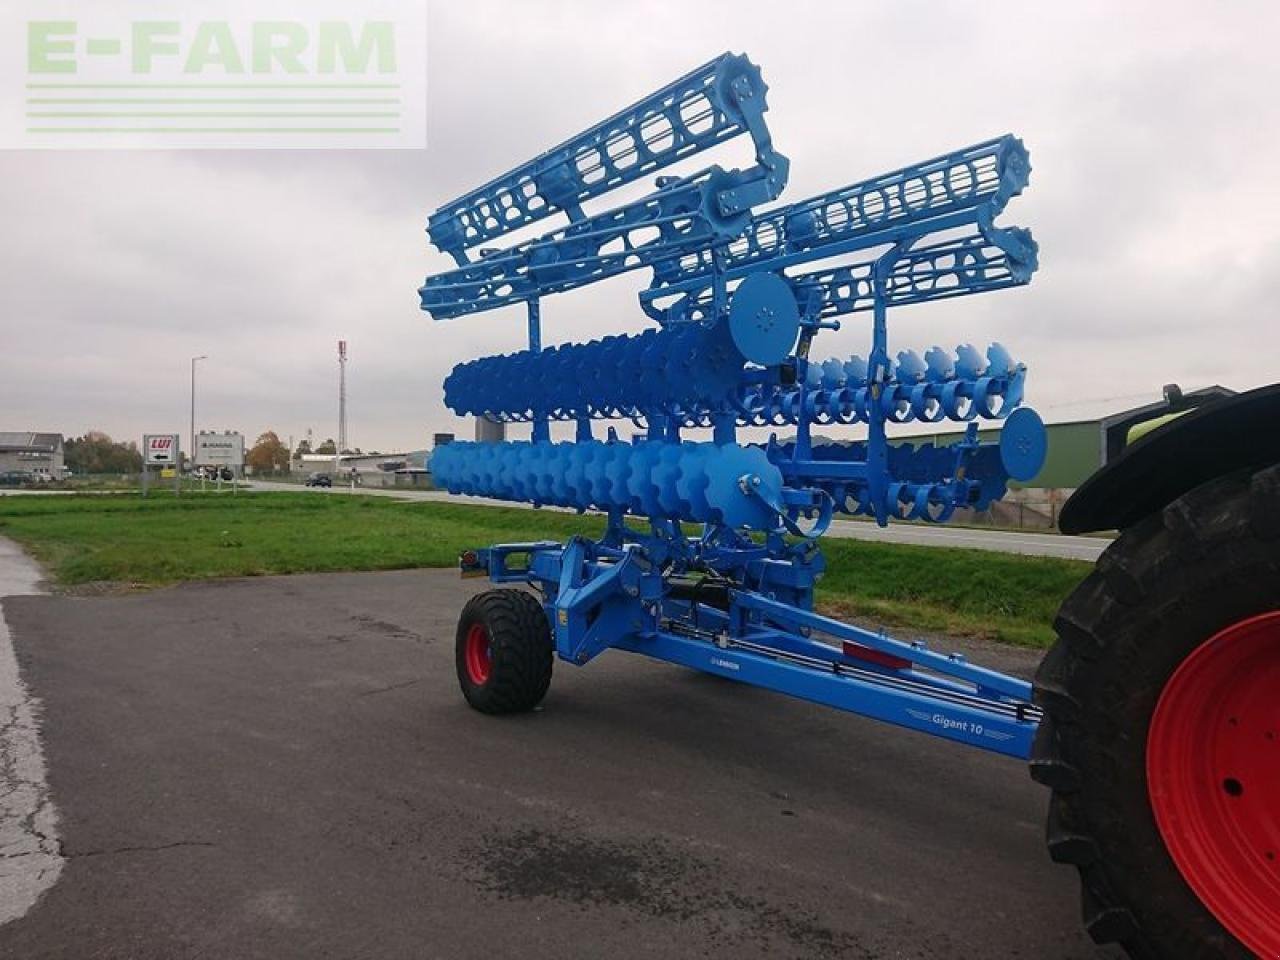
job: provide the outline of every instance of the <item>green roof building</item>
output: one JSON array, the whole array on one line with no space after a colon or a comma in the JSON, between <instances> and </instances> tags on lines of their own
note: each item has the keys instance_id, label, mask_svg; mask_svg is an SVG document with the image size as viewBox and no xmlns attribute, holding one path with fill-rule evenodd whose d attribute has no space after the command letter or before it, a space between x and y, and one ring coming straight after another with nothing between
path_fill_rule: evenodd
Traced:
<instances>
[{"instance_id":1,"label":"green roof building","mask_svg":"<svg viewBox=\"0 0 1280 960\"><path fill-rule=\"evenodd\" d=\"M1127 444L1155 428L1205 403L1235 395L1235 391L1217 385L1184 393L1175 386L1165 387L1165 400L1092 418L1047 423L1048 450L1044 467L1031 481L1016 486L1046 489L1074 489L1103 465L1121 453ZM900 438L904 441L917 443L931 439L939 444L956 442L960 435L956 430L930 434L920 434ZM982 439L992 441L998 439L999 429L979 431Z\"/></svg>"}]
</instances>

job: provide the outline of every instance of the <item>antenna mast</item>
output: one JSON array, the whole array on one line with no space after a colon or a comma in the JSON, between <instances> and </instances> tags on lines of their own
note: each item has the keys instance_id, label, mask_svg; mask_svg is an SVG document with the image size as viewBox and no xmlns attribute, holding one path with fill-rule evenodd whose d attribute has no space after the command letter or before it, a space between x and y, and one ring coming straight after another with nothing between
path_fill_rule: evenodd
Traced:
<instances>
[{"instance_id":1,"label":"antenna mast","mask_svg":"<svg viewBox=\"0 0 1280 960\"><path fill-rule=\"evenodd\" d=\"M339 415L337 449L338 455L348 450L347 441L346 393L345 382L345 369L347 361L347 342L339 339L338 344L339 372Z\"/></svg>"}]
</instances>

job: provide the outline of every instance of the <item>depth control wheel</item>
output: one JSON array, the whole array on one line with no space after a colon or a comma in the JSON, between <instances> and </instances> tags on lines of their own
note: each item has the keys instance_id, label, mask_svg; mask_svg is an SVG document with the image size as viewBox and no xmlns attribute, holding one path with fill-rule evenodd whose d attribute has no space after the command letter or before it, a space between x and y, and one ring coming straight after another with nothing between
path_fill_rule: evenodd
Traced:
<instances>
[{"instance_id":1,"label":"depth control wheel","mask_svg":"<svg viewBox=\"0 0 1280 960\"><path fill-rule=\"evenodd\" d=\"M1034 749L1031 774L1053 790L1048 819L1048 843L1052 858L1080 869L1086 926L1098 942L1120 942L1134 959L1280 958L1280 465L1251 475L1235 474L1206 483L1122 533L1060 610L1055 626L1059 638L1036 674L1035 696L1046 712Z\"/></svg>"},{"instance_id":2,"label":"depth control wheel","mask_svg":"<svg viewBox=\"0 0 1280 960\"><path fill-rule=\"evenodd\" d=\"M472 598L463 609L456 632L456 671L464 697L473 708L488 714L505 714L531 710L543 700L550 683L553 665L553 649L548 622L541 604L536 597L520 589L489 590Z\"/></svg>"}]
</instances>

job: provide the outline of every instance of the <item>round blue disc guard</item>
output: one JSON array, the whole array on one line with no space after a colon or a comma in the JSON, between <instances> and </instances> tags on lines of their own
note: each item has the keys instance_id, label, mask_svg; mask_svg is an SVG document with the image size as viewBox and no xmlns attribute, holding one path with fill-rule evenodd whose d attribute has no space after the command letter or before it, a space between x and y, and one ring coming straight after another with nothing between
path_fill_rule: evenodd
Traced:
<instances>
[{"instance_id":1,"label":"round blue disc guard","mask_svg":"<svg viewBox=\"0 0 1280 960\"><path fill-rule=\"evenodd\" d=\"M764 272L747 276L735 290L730 303L729 318L730 332L735 345L747 360L765 366L777 365L790 354L798 336L800 324L799 309L789 285L776 274Z\"/></svg>"}]
</instances>

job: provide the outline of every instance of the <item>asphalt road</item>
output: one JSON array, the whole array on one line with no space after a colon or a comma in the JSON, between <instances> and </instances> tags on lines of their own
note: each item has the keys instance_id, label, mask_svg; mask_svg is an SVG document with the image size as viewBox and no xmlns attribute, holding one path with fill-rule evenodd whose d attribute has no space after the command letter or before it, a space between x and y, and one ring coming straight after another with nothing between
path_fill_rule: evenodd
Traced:
<instances>
[{"instance_id":1,"label":"asphalt road","mask_svg":"<svg viewBox=\"0 0 1280 960\"><path fill-rule=\"evenodd\" d=\"M520 717L489 718L467 709L455 687L452 638L456 614L476 584L439 570L213 581L121 597L11 597L4 606L26 682L44 702L43 737L65 861L61 878L25 916L0 928L0 957L43 958L568 958L1047 958L1102 958L1080 930L1075 877L1049 862L1042 843L1045 797L1019 763L634 656L614 652L581 670L560 664L544 710ZM1024 650L968 648L985 662L1026 673L1036 658Z\"/></svg>"},{"instance_id":2,"label":"asphalt road","mask_svg":"<svg viewBox=\"0 0 1280 960\"><path fill-rule=\"evenodd\" d=\"M1065 536L1051 533L1015 532L897 522L883 529L871 522L855 520L834 520L828 532L829 537L940 547L954 547L1026 555L1095 561L1112 542L1107 538ZM530 505L475 497L453 496L443 491L364 487L351 488L350 484L339 484L332 488L311 488L296 484L254 480L247 484L254 489L296 492L302 490L323 494L343 494L356 493L418 500L459 502L490 506L525 507Z\"/></svg>"},{"instance_id":3,"label":"asphalt road","mask_svg":"<svg viewBox=\"0 0 1280 960\"><path fill-rule=\"evenodd\" d=\"M11 597L43 594L42 571L12 541L0 536L0 925L26 913L57 880L65 863L58 850L56 809L50 796L39 734L40 704L21 679L5 615L5 605Z\"/></svg>"}]
</instances>

